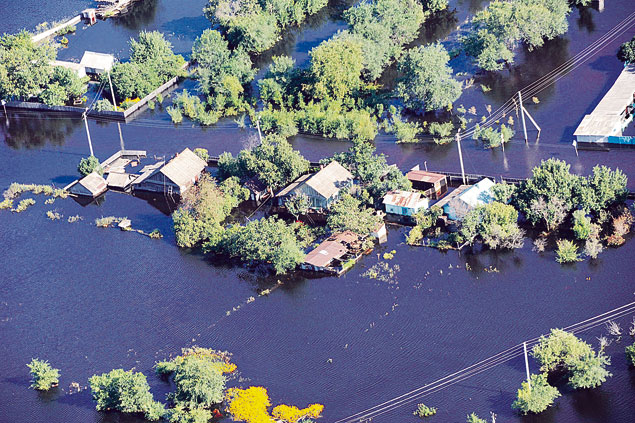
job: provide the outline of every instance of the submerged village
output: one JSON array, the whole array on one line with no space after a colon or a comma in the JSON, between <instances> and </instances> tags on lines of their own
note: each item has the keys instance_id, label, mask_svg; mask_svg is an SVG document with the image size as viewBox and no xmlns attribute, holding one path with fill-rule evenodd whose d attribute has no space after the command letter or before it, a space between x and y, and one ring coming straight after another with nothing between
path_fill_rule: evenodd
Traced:
<instances>
[{"instance_id":1,"label":"submerged village","mask_svg":"<svg viewBox=\"0 0 635 423\"><path fill-rule=\"evenodd\" d=\"M51 151L38 146L30 154L69 155L42 167L33 179L14 179L11 164L1 180L0 213L9 250L25 244L25 256L68 255L23 276L5 269L6 281L28 280L39 287L14 306L7 287L6 311L38 299L37 313L73 317L47 322L38 336L37 317L14 311L1 320L19 346L6 348L10 376L0 387L0 399L10 405L0 421L41 421L50 412L71 415L68 406L91 410L67 421L129 421L278 423L420 421L483 423L501 421L632 421L635 360L635 304L632 299L633 168L619 166L635 154L635 7L629 4L599 30L583 22L613 9L609 0L495 0L476 4L444 0L381 0L354 2L208 0L199 12L206 25L181 54L168 33L148 23L167 6L164 0L98 0L69 18L0 36L0 118L7 145L35 136L36 124L51 132L64 121L71 129ZM540 111L561 79L583 66L616 69L566 123L567 139L553 141L552 123ZM576 13L578 27L598 36L575 44L576 55L550 63L525 84L521 67L565 38ZM279 54L286 38L307 25L339 25L330 37L320 38L304 55ZM83 49L90 34L126 29L125 53L114 52L105 38ZM73 353L48 337L62 328L73 333ZM36 231L37 248L19 239L20 226ZM117 336L129 343L125 359L117 355ZM88 352L103 343L101 355L110 372ZM36 402L53 408L20 415L20 409L37 409ZM306 145L337 144L313 154ZM72 137L74 151L64 153L64 137ZM374 338L367 342L350 335L353 330ZM614 397L627 404L613 414ZM7 263L19 261L17 250L7 254ZM8 150L7 162L26 158ZM56 268L84 268L79 276ZM26 398L29 383L39 397ZM40 250L62 242L58 252ZM182 341L177 349L168 339L173 335ZM78 352L86 360L63 359ZM285 359L302 368L296 375ZM95 345L83 344L83 330ZM125 276L125 286L109 283ZM503 165L484 163L503 157ZM436 25L446 31L431 37Z\"/></svg>"}]
</instances>

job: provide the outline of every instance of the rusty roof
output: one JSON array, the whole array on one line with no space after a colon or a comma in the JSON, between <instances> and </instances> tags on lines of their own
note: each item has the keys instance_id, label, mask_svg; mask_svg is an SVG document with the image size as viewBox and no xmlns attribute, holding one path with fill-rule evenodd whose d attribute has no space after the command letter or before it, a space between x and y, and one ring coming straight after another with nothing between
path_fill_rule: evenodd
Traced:
<instances>
[{"instance_id":1,"label":"rusty roof","mask_svg":"<svg viewBox=\"0 0 635 423\"><path fill-rule=\"evenodd\" d=\"M340 258L346 254L349 249L340 242L328 239L320 244L305 257L305 263L318 267L326 267L334 260Z\"/></svg>"},{"instance_id":2,"label":"rusty roof","mask_svg":"<svg viewBox=\"0 0 635 423\"><path fill-rule=\"evenodd\" d=\"M416 208L421 200L422 195L418 192L397 190L388 192L384 197L383 204L387 204L402 207L412 208Z\"/></svg>"},{"instance_id":3,"label":"rusty roof","mask_svg":"<svg viewBox=\"0 0 635 423\"><path fill-rule=\"evenodd\" d=\"M440 174L426 171L418 170L410 170L406 175L407 179L413 181L429 183L433 184L440 181L444 180L447 176Z\"/></svg>"}]
</instances>

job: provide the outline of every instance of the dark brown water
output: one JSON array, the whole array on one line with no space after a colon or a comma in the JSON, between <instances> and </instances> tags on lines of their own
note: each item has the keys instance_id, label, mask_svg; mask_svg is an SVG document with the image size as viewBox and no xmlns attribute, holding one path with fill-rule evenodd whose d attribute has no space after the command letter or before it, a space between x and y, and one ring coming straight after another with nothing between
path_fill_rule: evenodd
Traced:
<instances>
[{"instance_id":1,"label":"dark brown water","mask_svg":"<svg viewBox=\"0 0 635 423\"><path fill-rule=\"evenodd\" d=\"M375 252L398 251L390 263L401 268L392 284L364 278L361 274L380 259L373 253L340 279L299 274L277 279L262 271L209 263L201 256L177 249L162 205L111 192L101 204L83 207L69 199L44 206L44 197L36 197L37 204L21 214L0 211L0 239L3 250L0 274L0 422L109 422L137 420L115 414L96 413L88 391L70 395L67 388L73 381L85 386L90 375L116 368L134 368L147 374L156 398L163 399L170 386L151 375L154 362L193 344L231 351L245 382L231 381L231 385L261 385L267 387L273 403L325 403L324 421L334 421L429 383L555 327L569 325L635 300L632 239L623 248L606 250L597 261L560 267L551 251L541 255L531 252L530 243L517 252L447 253L405 246L403 229L390 229L388 243ZM544 129L539 145L515 140L505 151L486 151L471 142L464 143L467 171L522 176L543 158L554 156L568 160L576 171L586 173L596 162L622 167L631 177L631 188L635 187L634 151L581 152L578 159L570 144L571 134L584 113L592 108L621 69L614 56L617 45L633 35L633 29L540 97L540 104L527 107ZM521 357L422 399L440 410L434 421L459 423L473 410L485 418L493 410L502 422L635 422L635 372L627 367L623 349L634 340L625 338L608 346L614 376L599 389L579 392L565 391L554 408L534 418L519 418L509 407L525 374ZM12 115L8 126L0 119L3 141L0 145L0 190L14 181L64 185L74 179L78 160L89 153L82 121L49 116ZM485 95L473 88L458 102L482 108L489 102L496 108L507 96L585 47L633 10L632 2L612 1L603 13L592 11L578 27L578 11L573 11L568 37L548 44L543 52L519 53L517 71L509 78L486 82L496 88ZM157 109L122 127L127 149L146 149L150 154L169 155L185 147L206 147L213 154L241 149L253 134L226 120L207 130L189 126L172 127L166 114ZM173 24L174 42L184 52L205 25L200 10L203 2L157 1L152 13L138 15L129 25L102 22L81 38L100 30L117 51L125 51L127 38L141 28L166 30ZM391 138L379 136L375 145L403 168L426 161L430 169L458 170L455 146L398 146ZM43 9L60 17L75 11L68 5L32 0L0 17L0 30L12 31L30 24L32 15L41 19ZM46 395L29 390L26 363L34 356L48 359L63 372L60 387ZM296 41L286 48L302 63L308 49L342 25L329 19L294 35ZM89 123L96 155L103 159L120 147L116 124ZM349 143L299 136L293 142L309 159L318 159L348 148ZM134 227L148 232L157 227L165 236L161 241L92 225L95 218L110 215L130 217ZM377 422L414 421L410 404L373 420ZM458 2L458 23L484 2ZM592 344L605 330L601 327L581 335ZM63 221L51 222L44 215L50 209L65 215ZM276 286L278 279L284 284L267 296L257 296L260 289ZM75 213L85 219L71 225L64 220ZM631 316L619 320L625 328Z\"/></svg>"}]
</instances>

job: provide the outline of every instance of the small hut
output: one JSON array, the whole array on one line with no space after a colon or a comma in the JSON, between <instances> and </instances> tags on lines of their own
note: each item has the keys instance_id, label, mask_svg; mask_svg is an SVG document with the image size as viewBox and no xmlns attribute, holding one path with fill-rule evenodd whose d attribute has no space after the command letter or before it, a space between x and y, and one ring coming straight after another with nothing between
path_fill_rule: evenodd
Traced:
<instances>
[{"instance_id":1,"label":"small hut","mask_svg":"<svg viewBox=\"0 0 635 423\"><path fill-rule=\"evenodd\" d=\"M107 189L107 185L106 181L102 176L95 172L92 172L83 178L77 181L71 185L68 189L71 193L79 196L96 197L104 193Z\"/></svg>"}]
</instances>

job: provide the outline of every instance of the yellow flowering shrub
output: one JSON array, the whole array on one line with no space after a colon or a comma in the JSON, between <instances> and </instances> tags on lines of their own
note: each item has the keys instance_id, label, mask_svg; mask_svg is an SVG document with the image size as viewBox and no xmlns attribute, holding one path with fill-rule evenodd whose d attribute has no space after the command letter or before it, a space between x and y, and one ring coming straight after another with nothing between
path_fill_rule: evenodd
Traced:
<instances>
[{"instance_id":1,"label":"yellow flowering shrub","mask_svg":"<svg viewBox=\"0 0 635 423\"><path fill-rule=\"evenodd\" d=\"M282 404L275 407L272 412L273 417L279 420L282 420L289 423L295 423L304 417L315 418L319 418L324 408L323 404L313 404L304 409L300 409L294 406L290 406Z\"/></svg>"},{"instance_id":2,"label":"yellow flowering shrub","mask_svg":"<svg viewBox=\"0 0 635 423\"><path fill-rule=\"evenodd\" d=\"M234 421L244 421L248 423L273 423L274 421L269 414L267 408L271 405L269 397L265 388L261 387L250 387L246 389L233 388L228 389L226 394L227 406L227 410Z\"/></svg>"}]
</instances>

